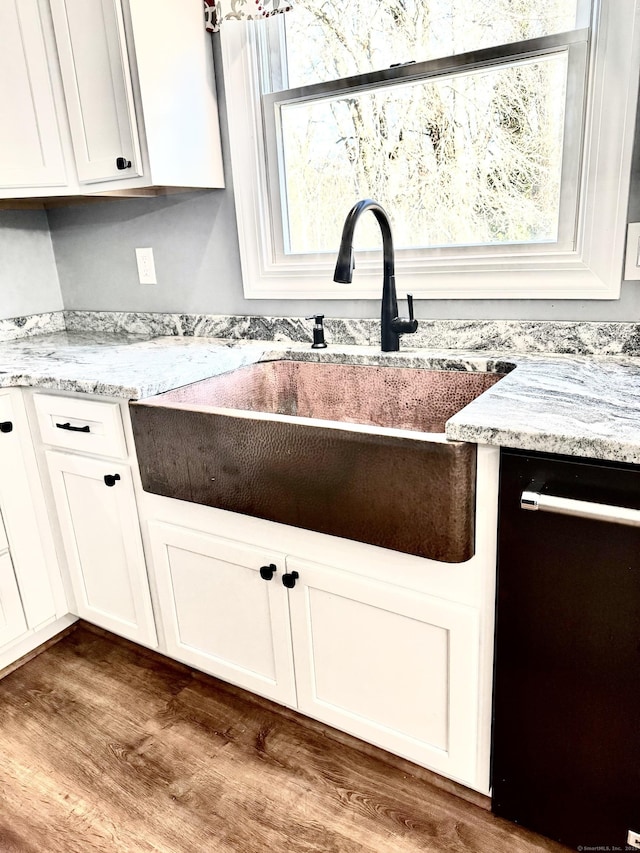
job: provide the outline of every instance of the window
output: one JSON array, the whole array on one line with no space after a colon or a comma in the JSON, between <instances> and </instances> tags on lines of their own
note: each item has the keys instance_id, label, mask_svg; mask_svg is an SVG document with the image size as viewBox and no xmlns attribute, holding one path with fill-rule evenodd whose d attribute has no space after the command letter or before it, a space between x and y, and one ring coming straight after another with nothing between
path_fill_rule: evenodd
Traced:
<instances>
[{"instance_id":1,"label":"window","mask_svg":"<svg viewBox=\"0 0 640 853\"><path fill-rule=\"evenodd\" d=\"M379 234L372 217L364 217L356 232L356 274L352 285L333 284L332 274L344 217L360 198L375 197L387 210L393 225L398 287L423 297L617 298L620 286L638 70L637 0L547 0L400 0L382 4L375 0L298 0L293 11L258 25L230 25L223 33L223 51L245 295L250 298L330 298L379 297L380 284Z\"/></svg>"}]
</instances>

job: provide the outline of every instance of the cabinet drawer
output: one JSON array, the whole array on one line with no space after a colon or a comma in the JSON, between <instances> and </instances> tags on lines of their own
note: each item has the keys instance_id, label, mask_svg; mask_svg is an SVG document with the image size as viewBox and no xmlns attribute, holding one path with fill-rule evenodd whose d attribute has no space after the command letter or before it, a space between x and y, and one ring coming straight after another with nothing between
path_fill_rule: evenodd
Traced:
<instances>
[{"instance_id":1,"label":"cabinet drawer","mask_svg":"<svg viewBox=\"0 0 640 853\"><path fill-rule=\"evenodd\" d=\"M43 443L57 447L111 457L123 458L127 457L127 451L120 408L118 402L96 401L70 397L34 394L34 402Z\"/></svg>"}]
</instances>

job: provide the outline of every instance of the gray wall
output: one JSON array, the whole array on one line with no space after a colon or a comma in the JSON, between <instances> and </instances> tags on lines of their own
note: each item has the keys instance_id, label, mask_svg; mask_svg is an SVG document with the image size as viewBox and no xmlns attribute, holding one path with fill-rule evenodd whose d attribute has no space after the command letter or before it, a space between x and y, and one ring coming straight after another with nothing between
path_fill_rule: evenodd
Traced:
<instances>
[{"instance_id":1,"label":"gray wall","mask_svg":"<svg viewBox=\"0 0 640 853\"><path fill-rule=\"evenodd\" d=\"M227 189L151 199L111 200L96 204L53 209L48 214L65 309L92 310L217 313L304 316L314 311L335 317L376 317L379 313L379 302L355 300L316 302L284 300L245 300L243 295L226 128L226 114L221 85L219 92ZM450 318L629 320L640 318L640 282L623 284L620 301L539 300L444 300L420 301L416 306L417 317ZM137 282L134 247L153 246L159 284L144 287ZM631 187L629 221L640 221L640 145L637 141ZM217 62L218 81L222 80L222 69Z\"/></svg>"},{"instance_id":2,"label":"gray wall","mask_svg":"<svg viewBox=\"0 0 640 853\"><path fill-rule=\"evenodd\" d=\"M30 314L62 310L63 304L46 214L38 210L0 211L0 320Z\"/></svg>"}]
</instances>

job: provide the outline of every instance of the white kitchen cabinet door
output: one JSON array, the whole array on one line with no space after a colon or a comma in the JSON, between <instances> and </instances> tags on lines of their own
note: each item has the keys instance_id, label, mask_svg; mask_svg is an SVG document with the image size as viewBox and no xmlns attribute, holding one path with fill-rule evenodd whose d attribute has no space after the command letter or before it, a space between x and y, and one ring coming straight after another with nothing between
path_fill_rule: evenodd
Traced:
<instances>
[{"instance_id":1,"label":"white kitchen cabinet door","mask_svg":"<svg viewBox=\"0 0 640 853\"><path fill-rule=\"evenodd\" d=\"M287 558L287 572L300 575L289 595L293 645L295 654L298 707L302 712L431 769L464 782L474 783L477 751L479 631L478 612L472 608L292 558Z\"/></svg>"},{"instance_id":2,"label":"white kitchen cabinet door","mask_svg":"<svg viewBox=\"0 0 640 853\"><path fill-rule=\"evenodd\" d=\"M65 185L67 180L45 43L45 33L50 24L47 18L47 10L36 0L1 0L0 5L0 188L25 187L52 187Z\"/></svg>"},{"instance_id":3,"label":"white kitchen cabinet door","mask_svg":"<svg viewBox=\"0 0 640 853\"><path fill-rule=\"evenodd\" d=\"M130 470L126 465L47 450L46 458L72 586L76 601L75 614L110 631L148 646L156 647L157 641L135 498Z\"/></svg>"},{"instance_id":4,"label":"white kitchen cabinet door","mask_svg":"<svg viewBox=\"0 0 640 853\"><path fill-rule=\"evenodd\" d=\"M120 0L50 0L65 97L79 182L86 183L130 178L142 174L141 160L132 87L122 11Z\"/></svg>"},{"instance_id":5,"label":"white kitchen cabinet door","mask_svg":"<svg viewBox=\"0 0 640 853\"><path fill-rule=\"evenodd\" d=\"M277 552L234 543L219 537L160 522L150 522L149 528L157 586L168 654L213 675L289 706L295 706L295 689L286 588L281 583L285 560ZM260 568L274 565L276 570L270 581L261 576Z\"/></svg>"},{"instance_id":6,"label":"white kitchen cabinet door","mask_svg":"<svg viewBox=\"0 0 640 853\"><path fill-rule=\"evenodd\" d=\"M0 504L28 626L32 628L67 613L67 604L63 589L47 510L42 490L22 395L19 389L5 389L0 392Z\"/></svg>"},{"instance_id":7,"label":"white kitchen cabinet door","mask_svg":"<svg viewBox=\"0 0 640 853\"><path fill-rule=\"evenodd\" d=\"M26 632L27 626L9 552L6 552L0 556L0 646L7 644Z\"/></svg>"}]
</instances>

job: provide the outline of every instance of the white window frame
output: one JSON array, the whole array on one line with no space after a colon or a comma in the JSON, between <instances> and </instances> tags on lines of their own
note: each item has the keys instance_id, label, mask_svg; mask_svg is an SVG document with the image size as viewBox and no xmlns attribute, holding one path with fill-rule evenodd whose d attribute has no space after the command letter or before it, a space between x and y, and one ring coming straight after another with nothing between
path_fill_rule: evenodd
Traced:
<instances>
[{"instance_id":1,"label":"white window frame","mask_svg":"<svg viewBox=\"0 0 640 853\"><path fill-rule=\"evenodd\" d=\"M411 291L416 299L458 298L523 299L619 299L622 276L628 198L640 67L640 0L603 0L596 4L588 73L590 94L585 119L579 208L575 244L562 250L552 245L547 253L537 247L514 255L511 247L495 247L490 256L465 248L453 256L422 258L408 249L396 252L396 281L401 292ZM222 53L232 161L233 181L245 298L250 299L349 299L380 298L381 267L380 252L357 252L357 268L351 285L333 283L334 255L284 255L272 233L281 223L271 217L268 165L261 100L259 91L255 27L266 22L229 22L221 34ZM351 206L359 199L345 198L345 216ZM393 225L393 210L388 211Z\"/></svg>"}]
</instances>

